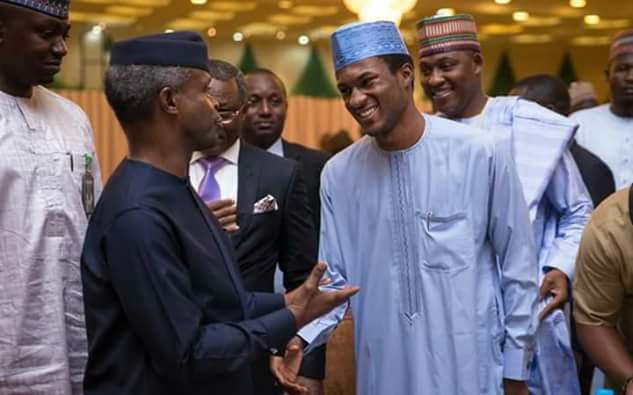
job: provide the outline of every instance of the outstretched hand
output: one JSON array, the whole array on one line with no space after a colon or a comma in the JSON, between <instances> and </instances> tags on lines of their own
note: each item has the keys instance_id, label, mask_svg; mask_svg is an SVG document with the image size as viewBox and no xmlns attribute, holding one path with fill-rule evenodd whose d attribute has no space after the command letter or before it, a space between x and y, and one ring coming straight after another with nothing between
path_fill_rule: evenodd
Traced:
<instances>
[{"instance_id":1,"label":"outstretched hand","mask_svg":"<svg viewBox=\"0 0 633 395\"><path fill-rule=\"evenodd\" d=\"M337 290L321 291L318 286L327 284L330 280L322 278L328 266L323 262L319 262L313 269L308 278L302 285L284 296L287 309L293 314L298 329L346 302L361 289L357 287L349 286ZM303 345L301 339L295 337L288 345L283 357L271 357L271 370L280 385L291 395L304 395L308 393L308 388L298 383L297 378L303 355Z\"/></svg>"},{"instance_id":2,"label":"outstretched hand","mask_svg":"<svg viewBox=\"0 0 633 395\"><path fill-rule=\"evenodd\" d=\"M297 325L297 329L301 328L315 319L327 313L343 303L347 302L350 297L359 292L360 288L353 286L346 286L340 290L322 291L318 288L322 282L322 278L328 266L323 262L319 262L313 269L308 278L301 286L290 292L284 295L287 309L294 315Z\"/></svg>"}]
</instances>

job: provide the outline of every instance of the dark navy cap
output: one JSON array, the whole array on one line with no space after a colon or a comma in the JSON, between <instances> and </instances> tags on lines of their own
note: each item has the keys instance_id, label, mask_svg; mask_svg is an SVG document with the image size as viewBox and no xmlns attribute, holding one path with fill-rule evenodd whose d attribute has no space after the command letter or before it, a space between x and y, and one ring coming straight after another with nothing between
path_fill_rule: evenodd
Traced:
<instances>
[{"instance_id":1,"label":"dark navy cap","mask_svg":"<svg viewBox=\"0 0 633 395\"><path fill-rule=\"evenodd\" d=\"M144 36L114 43L111 50L110 65L138 65L161 66L195 68L208 71L208 62L207 45L199 34L185 31Z\"/></svg>"},{"instance_id":2,"label":"dark navy cap","mask_svg":"<svg viewBox=\"0 0 633 395\"><path fill-rule=\"evenodd\" d=\"M5 3L26 8L60 19L68 19L70 0L0 0L0 3Z\"/></svg>"}]
</instances>

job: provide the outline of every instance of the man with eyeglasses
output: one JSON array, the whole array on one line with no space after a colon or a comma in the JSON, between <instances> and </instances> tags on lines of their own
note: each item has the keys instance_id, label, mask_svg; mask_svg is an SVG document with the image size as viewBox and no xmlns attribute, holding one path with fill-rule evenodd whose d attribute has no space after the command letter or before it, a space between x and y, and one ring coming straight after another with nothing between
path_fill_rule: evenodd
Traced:
<instances>
[{"instance_id":1,"label":"man with eyeglasses","mask_svg":"<svg viewBox=\"0 0 633 395\"><path fill-rule=\"evenodd\" d=\"M277 156L241 141L239 137L246 96L246 89L242 73L232 65L218 60L209 60L209 71L212 77L209 87L210 93L219 103L217 109L221 119L222 127L213 143L205 150L194 152L190 164L190 182L230 236L236 250L239 267L246 289L255 292L274 292L274 270L278 264L283 273L285 289L290 290L296 288L306 279L317 260L317 237L307 196L306 187L297 163ZM268 357L256 361L253 370L253 388L257 388L257 394L280 394L282 389L275 386L269 367Z\"/></svg>"}]
</instances>

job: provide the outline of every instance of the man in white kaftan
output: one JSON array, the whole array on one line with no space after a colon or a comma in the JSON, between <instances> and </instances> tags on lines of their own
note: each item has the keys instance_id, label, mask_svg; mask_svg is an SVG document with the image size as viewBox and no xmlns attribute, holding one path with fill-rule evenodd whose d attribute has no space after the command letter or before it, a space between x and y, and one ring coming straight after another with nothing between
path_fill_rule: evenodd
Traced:
<instances>
[{"instance_id":1,"label":"man in white kaftan","mask_svg":"<svg viewBox=\"0 0 633 395\"><path fill-rule=\"evenodd\" d=\"M0 216L0 394L57 395L81 394L83 373L87 356L87 350L79 262L89 211L101 188L91 129L87 117L76 105L37 84L51 81L65 52L63 37L67 32L67 2L12 1L2 0L0 4L0 22L5 29L4 41L0 42ZM28 30L43 24L50 28L49 46L41 46L43 38ZM13 32L12 21L21 21L22 32ZM41 55L35 62L29 55L36 51Z\"/></svg>"},{"instance_id":2,"label":"man in white kaftan","mask_svg":"<svg viewBox=\"0 0 633 395\"><path fill-rule=\"evenodd\" d=\"M321 191L322 215L320 257L329 264L332 289L351 282L366 290L351 300L354 327L357 393L365 395L445 393L457 395L478 394L527 394L526 380L536 322L537 270L527 209L512 159L497 149L492 139L463 125L417 112L412 99L413 67L394 24L384 22L347 25L338 29L332 39L338 86L347 107L367 135L331 159L324 168ZM343 309L314 322L299 333L312 347L323 342L342 317Z\"/></svg>"},{"instance_id":3,"label":"man in white kaftan","mask_svg":"<svg viewBox=\"0 0 633 395\"><path fill-rule=\"evenodd\" d=\"M606 74L609 84L611 102L592 108L576 112L570 117L581 124L576 137L577 142L595 154L607 164L611 170L615 179L616 190L628 187L633 183L633 29L619 33L614 38L610 46L609 56L606 70Z\"/></svg>"}]
</instances>

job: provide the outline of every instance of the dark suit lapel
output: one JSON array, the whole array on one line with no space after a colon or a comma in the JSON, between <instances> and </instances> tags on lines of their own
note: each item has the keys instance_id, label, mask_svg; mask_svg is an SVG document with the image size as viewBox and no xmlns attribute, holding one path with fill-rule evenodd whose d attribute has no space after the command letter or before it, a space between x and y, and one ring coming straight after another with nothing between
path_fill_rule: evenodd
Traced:
<instances>
[{"instance_id":1,"label":"dark suit lapel","mask_svg":"<svg viewBox=\"0 0 633 395\"><path fill-rule=\"evenodd\" d=\"M233 235L232 238L235 245L239 244L243 236L250 225L253 215L253 207L257 196L259 176L260 169L255 162L250 154L250 147L242 142L240 150L238 164L238 197L237 201L238 223L240 230Z\"/></svg>"},{"instance_id":2,"label":"dark suit lapel","mask_svg":"<svg viewBox=\"0 0 633 395\"><path fill-rule=\"evenodd\" d=\"M298 161L300 160L300 156L298 151L293 148L288 142L282 139L282 143L284 155L284 157Z\"/></svg>"}]
</instances>

